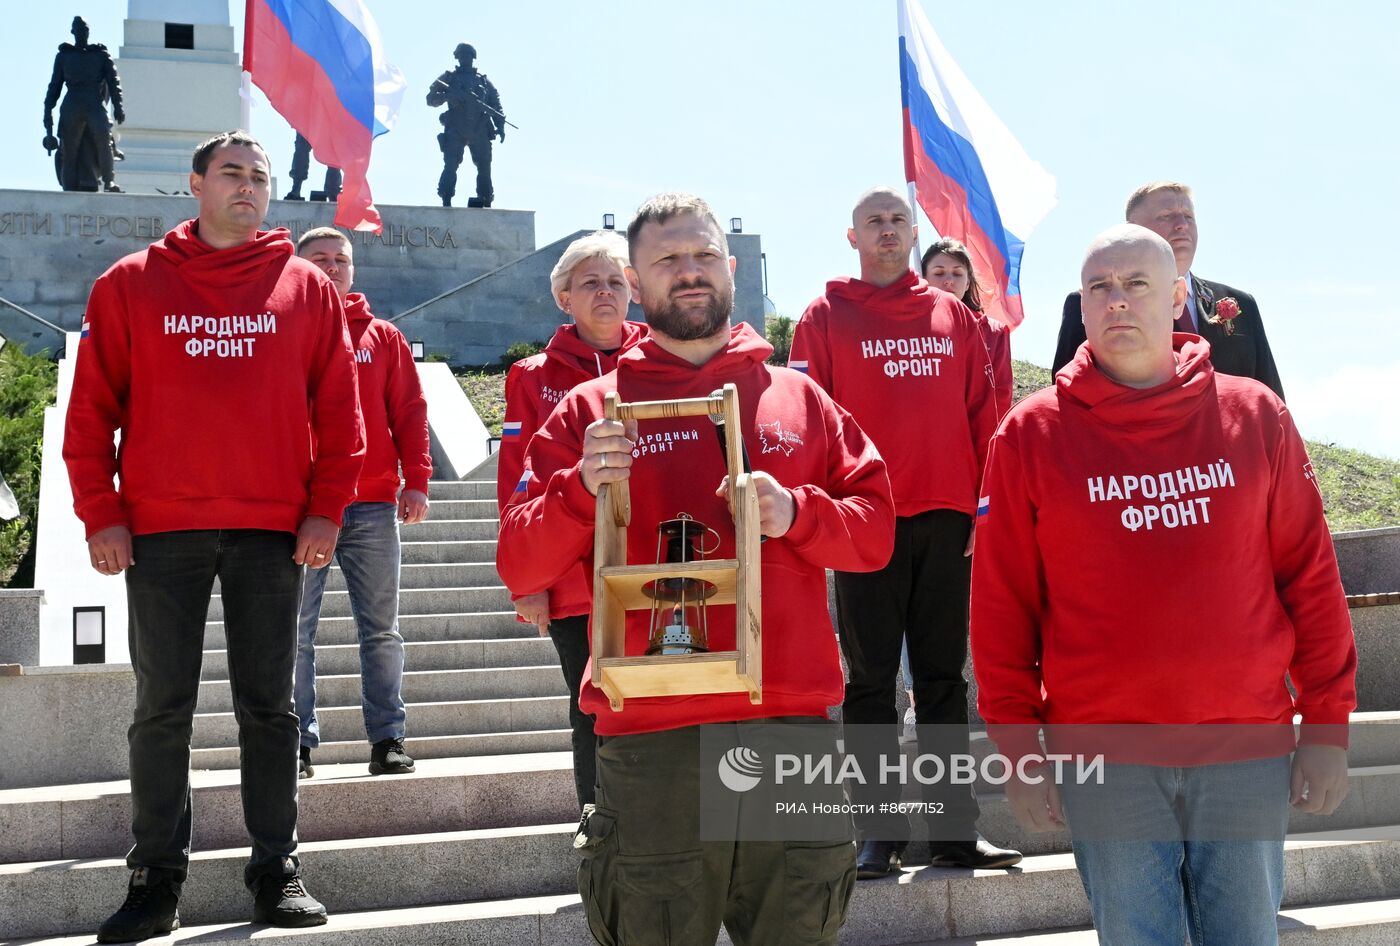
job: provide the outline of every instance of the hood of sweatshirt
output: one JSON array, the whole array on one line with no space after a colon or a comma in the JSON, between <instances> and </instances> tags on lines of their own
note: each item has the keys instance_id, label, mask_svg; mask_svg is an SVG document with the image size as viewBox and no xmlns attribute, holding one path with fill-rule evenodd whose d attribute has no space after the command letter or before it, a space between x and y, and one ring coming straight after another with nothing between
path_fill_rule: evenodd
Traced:
<instances>
[{"instance_id":1,"label":"hood of sweatshirt","mask_svg":"<svg viewBox=\"0 0 1400 946\"><path fill-rule=\"evenodd\" d=\"M1156 427L1178 422L1203 405L1205 396L1214 387L1214 370L1209 358L1210 346L1203 338L1192 334L1176 333L1173 337L1173 346L1177 356L1177 367L1172 377L1161 385L1144 389L1128 387L1110 379L1096 364L1089 344L1082 345L1073 360L1056 374L1055 381L1058 396L1083 408L1093 417L1108 425L1122 427Z\"/></svg>"},{"instance_id":2,"label":"hood of sweatshirt","mask_svg":"<svg viewBox=\"0 0 1400 946\"><path fill-rule=\"evenodd\" d=\"M571 323L560 326L545 348L546 359L557 361L569 367L600 377L615 368L617 357L634 346L647 332L646 325L626 319L622 324L622 344L611 356L591 345L579 337L576 325Z\"/></svg>"},{"instance_id":3,"label":"hood of sweatshirt","mask_svg":"<svg viewBox=\"0 0 1400 946\"><path fill-rule=\"evenodd\" d=\"M186 220L150 246L150 254L171 264L191 283L209 287L225 287L244 286L256 281L271 267L282 265L295 253L289 231L283 228L257 232L250 241L231 248L215 249L197 236L197 220Z\"/></svg>"},{"instance_id":4,"label":"hood of sweatshirt","mask_svg":"<svg viewBox=\"0 0 1400 946\"><path fill-rule=\"evenodd\" d=\"M368 305L367 299L363 293L353 292L347 293L343 301L347 322L367 322L374 319Z\"/></svg>"},{"instance_id":5,"label":"hood of sweatshirt","mask_svg":"<svg viewBox=\"0 0 1400 946\"><path fill-rule=\"evenodd\" d=\"M844 277L828 281L825 294L832 300L839 299L862 309L896 317L926 318L939 291L930 286L911 269L894 282L883 287L851 277Z\"/></svg>"},{"instance_id":6,"label":"hood of sweatshirt","mask_svg":"<svg viewBox=\"0 0 1400 946\"><path fill-rule=\"evenodd\" d=\"M732 328L727 346L702 365L696 365L665 350L650 335L618 358L619 367L641 375L655 377L691 378L708 375L718 378L731 378L763 363L772 353L773 347L745 321Z\"/></svg>"}]
</instances>

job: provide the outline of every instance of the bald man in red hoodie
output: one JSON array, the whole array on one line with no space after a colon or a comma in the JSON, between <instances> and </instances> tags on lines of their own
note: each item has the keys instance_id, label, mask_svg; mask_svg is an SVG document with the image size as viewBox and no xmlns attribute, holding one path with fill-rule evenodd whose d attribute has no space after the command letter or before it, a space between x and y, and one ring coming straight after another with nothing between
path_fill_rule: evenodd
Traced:
<instances>
[{"instance_id":1,"label":"bald man in red hoodie","mask_svg":"<svg viewBox=\"0 0 1400 946\"><path fill-rule=\"evenodd\" d=\"M296 258L287 230L260 231L270 196L268 155L250 135L230 131L198 146L189 183L200 211L144 251L123 258L96 281L85 313L63 446L77 514L86 527L92 567L104 575L126 575L137 710L129 733L134 845L126 859L132 871L126 902L99 930L99 942L135 941L179 927L177 902L188 868L191 840L190 731L198 693L206 618L214 580L219 580L231 686L240 730L241 784L245 821L254 846L243 879L254 895L253 920L287 927L324 924L326 911L303 887L296 850L298 725L291 697L303 566L320 569L331 561L343 510L353 498L365 450L355 382L355 364L342 305L331 282L311 263Z\"/></svg>"},{"instance_id":2,"label":"bald man in red hoodie","mask_svg":"<svg viewBox=\"0 0 1400 946\"><path fill-rule=\"evenodd\" d=\"M999 748L1023 772L1007 783L1007 799L1021 824L1035 832L1068 825L1101 942L1127 945L1195 943L1276 944L1289 807L1329 815L1347 795L1347 719L1355 704L1356 657L1344 593L1311 464L1284 401L1259 382L1214 371L1204 339L1172 329L1187 290L1166 240L1131 223L1103 232L1088 249L1082 272L1082 307L1088 341L1048 388L1012 409L992 442L973 575L972 644L981 711ZM1042 727L1050 753L1105 757L1102 779L1056 781L1039 742ZM1301 738L1294 740L1294 713L1301 715Z\"/></svg>"},{"instance_id":3,"label":"bald man in red hoodie","mask_svg":"<svg viewBox=\"0 0 1400 946\"><path fill-rule=\"evenodd\" d=\"M889 555L894 515L884 463L853 419L805 376L764 364L773 348L745 323L732 327L734 261L716 216L698 196L665 193L643 204L628 229L631 270L652 335L618 357L616 371L570 390L529 443L519 495L503 513L497 566L508 588L523 594L541 592L581 567L591 575L596 495L602 483L628 482L630 491L629 564L654 561L658 523L685 512L714 530L713 558L735 556L735 529L726 501L725 461L710 420L702 416L623 423L602 420L605 394L616 391L624 402L703 397L731 382L738 388L743 442L753 463L762 535L762 701L754 704L746 692L631 698L617 711L590 678L581 685L581 708L597 716L596 805L588 805L575 844L584 855L578 885L597 942L713 946L723 923L735 942L775 946L834 946L853 887L854 857L848 816L823 823L805 842L757 840L727 820L705 838L701 811L707 800L700 764L704 735L743 742L767 727L834 749L836 737L825 712L842 697L841 666L826 607L825 568L876 569ZM707 608L708 647L719 652L735 647L734 606ZM626 653L641 656L649 645L649 614L640 610L626 616ZM840 807L841 784L813 785L809 799Z\"/></svg>"},{"instance_id":4,"label":"bald man in red hoodie","mask_svg":"<svg viewBox=\"0 0 1400 946\"><path fill-rule=\"evenodd\" d=\"M895 688L903 643L908 643L920 752L945 758L969 752L967 689L965 675L972 522L987 445L999 419L990 363L975 314L951 294L933 288L910 269L910 255L917 232L909 202L893 189L877 186L858 198L846 237L859 256L860 278L835 278L804 313L794 331L789 366L805 372L858 420L888 463L897 516L895 550L886 566L870 573L835 572L835 590L841 643L849 674L842 716L863 771L877 772L878 758L898 758ZM923 789L931 861L939 865L990 869L1015 865L1021 854L991 844L977 831L978 805L970 785L928 784ZM909 817L894 808L902 788L895 779L871 779L852 785L862 843L858 862L861 879L879 878L900 871L910 835Z\"/></svg>"}]
</instances>

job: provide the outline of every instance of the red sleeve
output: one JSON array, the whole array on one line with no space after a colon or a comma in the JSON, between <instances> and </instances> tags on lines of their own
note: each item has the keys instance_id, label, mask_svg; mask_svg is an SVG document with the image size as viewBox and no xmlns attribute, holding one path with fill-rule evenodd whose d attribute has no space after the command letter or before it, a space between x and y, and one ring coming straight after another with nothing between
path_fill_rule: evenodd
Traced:
<instances>
[{"instance_id":1,"label":"red sleeve","mask_svg":"<svg viewBox=\"0 0 1400 946\"><path fill-rule=\"evenodd\" d=\"M954 300L950 303L961 311L964 328L962 344L973 356L963 362L968 366L965 381L965 400L972 443L977 465L977 474L979 481L984 474L990 441L1000 420L990 359L974 314L961 303Z\"/></svg>"},{"instance_id":2,"label":"red sleeve","mask_svg":"<svg viewBox=\"0 0 1400 946\"><path fill-rule=\"evenodd\" d=\"M992 369L993 386L996 399L998 421L1010 410L1014 397L1014 378L1011 361L1010 331L1002 322L982 317L978 323L983 335Z\"/></svg>"},{"instance_id":3,"label":"red sleeve","mask_svg":"<svg viewBox=\"0 0 1400 946\"><path fill-rule=\"evenodd\" d=\"M524 490L517 491L501 515L496 567L504 583L516 597L547 591L590 553L594 537L595 497L584 488L580 469L583 431L595 418L586 414L586 406L577 397L567 396L530 440L523 465Z\"/></svg>"},{"instance_id":4,"label":"red sleeve","mask_svg":"<svg viewBox=\"0 0 1400 946\"><path fill-rule=\"evenodd\" d=\"M390 361L385 395L388 421L403 473L405 488L427 493L432 467L426 401L411 352L402 333L395 328L390 334L393 356Z\"/></svg>"},{"instance_id":5,"label":"red sleeve","mask_svg":"<svg viewBox=\"0 0 1400 946\"><path fill-rule=\"evenodd\" d=\"M1003 433L994 440L982 490L987 512L978 518L972 578L971 611L971 647L978 688L978 708L1000 750L1013 759L1042 752L1034 734L1043 718L1041 659L1044 568L1035 532L1036 513L1022 470L1017 444Z\"/></svg>"},{"instance_id":6,"label":"red sleeve","mask_svg":"<svg viewBox=\"0 0 1400 946\"><path fill-rule=\"evenodd\" d=\"M501 440L498 452L497 491L498 510L503 511L513 497L523 471L526 449L538 423L537 393L526 375L525 359L511 364L504 387L505 404L504 425L520 424L520 433Z\"/></svg>"},{"instance_id":7,"label":"red sleeve","mask_svg":"<svg viewBox=\"0 0 1400 946\"><path fill-rule=\"evenodd\" d=\"M63 452L72 490L76 515L84 523L86 537L111 526L129 525L128 515L113 482L118 469L114 432L124 427L130 380L130 338L127 312L110 273L95 281L84 317L88 335L79 340L74 378L66 417Z\"/></svg>"},{"instance_id":8,"label":"red sleeve","mask_svg":"<svg viewBox=\"0 0 1400 946\"><path fill-rule=\"evenodd\" d=\"M1355 678L1357 661L1350 618L1320 494L1306 450L1285 406L1278 404L1281 431L1273 465L1268 521L1271 559L1279 598L1294 627L1295 647L1289 673L1297 692L1295 705L1303 720L1301 741L1347 746L1347 718L1356 706Z\"/></svg>"},{"instance_id":9,"label":"red sleeve","mask_svg":"<svg viewBox=\"0 0 1400 946\"><path fill-rule=\"evenodd\" d=\"M320 327L315 340L308 378L308 395L312 403L312 426L316 441L316 454L310 485L310 499L306 515L326 517L340 526L344 509L355 498L357 482L366 451L364 427L358 397L355 358L342 305L329 280L321 279L307 283L308 317L315 319Z\"/></svg>"},{"instance_id":10,"label":"red sleeve","mask_svg":"<svg viewBox=\"0 0 1400 946\"><path fill-rule=\"evenodd\" d=\"M817 391L826 429L828 468L824 486L802 485L790 489L796 506L793 524L782 540L789 542L800 556L816 566L850 572L866 572L882 568L888 563L893 547L895 513L885 462L852 416L823 393Z\"/></svg>"},{"instance_id":11,"label":"red sleeve","mask_svg":"<svg viewBox=\"0 0 1400 946\"><path fill-rule=\"evenodd\" d=\"M788 366L802 370L824 391L831 393L832 380L831 359L828 340L826 336L824 315L829 315L825 297L814 300L795 325L789 356Z\"/></svg>"}]
</instances>

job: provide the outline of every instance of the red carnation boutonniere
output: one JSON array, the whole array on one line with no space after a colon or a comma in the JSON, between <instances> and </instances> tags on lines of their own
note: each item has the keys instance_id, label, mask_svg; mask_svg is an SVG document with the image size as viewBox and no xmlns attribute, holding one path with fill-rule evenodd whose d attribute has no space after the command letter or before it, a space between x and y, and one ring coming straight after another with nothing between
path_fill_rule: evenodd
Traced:
<instances>
[{"instance_id":1,"label":"red carnation boutonniere","mask_svg":"<svg viewBox=\"0 0 1400 946\"><path fill-rule=\"evenodd\" d=\"M1217 302L1213 313L1208 320L1212 324L1223 325L1225 336L1232 336L1235 331L1234 320L1240 315L1240 305L1233 297L1224 297Z\"/></svg>"}]
</instances>

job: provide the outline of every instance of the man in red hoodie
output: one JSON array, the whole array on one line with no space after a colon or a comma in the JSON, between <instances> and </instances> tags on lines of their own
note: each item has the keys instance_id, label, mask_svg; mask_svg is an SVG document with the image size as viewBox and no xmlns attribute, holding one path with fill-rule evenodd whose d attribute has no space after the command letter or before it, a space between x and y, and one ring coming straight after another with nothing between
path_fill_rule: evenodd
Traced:
<instances>
[{"instance_id":1,"label":"man in red hoodie","mask_svg":"<svg viewBox=\"0 0 1400 946\"><path fill-rule=\"evenodd\" d=\"M370 747L370 775L412 773L416 763L405 751L406 713L401 691L404 662L403 640L398 628L400 553L398 520L410 525L428 517L428 482L431 470L427 406L409 348L401 332L392 323L373 317L364 294L351 291L354 277L353 247L345 234L331 226L310 229L297 240L298 255L316 265L331 280L344 306L356 357L359 399L365 427L366 455L353 502L345 511L335 557L343 575L359 637L363 714ZM316 716L315 639L328 568L307 572L301 605L294 699L301 729L300 776L312 777L311 751L320 745L320 727Z\"/></svg>"},{"instance_id":2,"label":"man in red hoodie","mask_svg":"<svg viewBox=\"0 0 1400 946\"><path fill-rule=\"evenodd\" d=\"M615 390L624 402L706 396L729 382L738 386L743 441L753 464L760 509L763 649L762 703L752 704L746 692L628 699L619 712L590 680L582 687L582 709L598 716L596 806L587 807L576 843L584 855L578 884L597 941L713 945L723 923L737 943L835 944L853 885L854 860L849 821L808 843L755 842L727 823L725 840L700 838L701 783L701 730L740 741L758 725L781 719L836 744L825 711L841 697L841 670L825 602L825 567L854 571L879 567L889 555L894 515L883 461L852 418L804 376L763 363L773 349L745 323L731 329L734 261L714 212L698 197L668 193L645 202L627 230L633 274L652 335L619 358L616 372L575 387L529 443L520 494L503 515L498 567L508 587L525 594L551 588L580 565L591 575L596 493L602 483L630 483L629 561L654 562L658 523L685 512L714 530L712 556L734 557L735 537L726 497L725 463L710 419L690 416L625 424L601 420L605 394ZM707 609L708 647L719 652L736 646L733 605ZM646 611L627 615L626 653L644 654L650 630ZM830 803L841 803L840 784L812 788Z\"/></svg>"},{"instance_id":3,"label":"man in red hoodie","mask_svg":"<svg viewBox=\"0 0 1400 946\"><path fill-rule=\"evenodd\" d=\"M296 853L298 726L291 699L302 567L321 568L331 561L343 509L352 499L365 452L352 353L341 303L325 274L296 256L286 230L259 231L269 200L269 163L264 149L247 134L229 131L198 146L189 183L200 212L145 250L118 261L95 282L85 316L65 430L64 452L77 514L85 525L92 567L104 575L126 574L132 663L137 685L135 719L129 731L134 845L126 860L132 871L126 902L98 931L101 942L135 941L179 927L177 901L187 872L192 832L189 739L199 686L205 626L214 580L218 579L231 685L240 730L242 799L253 850L244 880L254 894L254 921L296 927L325 923L325 910L303 887Z\"/></svg>"},{"instance_id":4,"label":"man in red hoodie","mask_svg":"<svg viewBox=\"0 0 1400 946\"><path fill-rule=\"evenodd\" d=\"M599 231L571 242L551 272L551 290L557 305L572 318L572 324L561 325L543 352L512 364L505 386L506 409L498 461L498 507L503 510L515 492L523 470L526 445L565 394L580 383L612 372L619 354L635 346L646 334L645 325L627 320L629 302L635 301L627 272L630 267L625 240L614 231ZM589 577L578 567L547 592L513 597L519 619L538 626L541 634L548 633L557 651L570 698L569 712L576 793L580 807L594 801L596 740L592 716L578 707L580 688L589 657L588 622L592 593Z\"/></svg>"},{"instance_id":5,"label":"man in red hoodie","mask_svg":"<svg viewBox=\"0 0 1400 946\"><path fill-rule=\"evenodd\" d=\"M1187 291L1166 240L1131 223L1108 230L1091 244L1082 269L1082 307L1088 342L1046 389L1013 408L993 441L985 483L973 584L972 640L981 711L998 746L1022 772L1007 783L1007 798L1017 819L1031 831L1071 826L1076 857L1102 942L1275 944L1289 806L1329 815L1347 795L1347 718L1355 703L1355 654L1347 608L1313 470L1286 406L1260 382L1214 371L1205 341L1172 328ZM1050 751L1105 756L1102 779L1053 781L1038 739L1043 726ZM1294 740L1294 713L1302 715L1301 739Z\"/></svg>"},{"instance_id":6,"label":"man in red hoodie","mask_svg":"<svg viewBox=\"0 0 1400 946\"><path fill-rule=\"evenodd\" d=\"M917 232L907 200L892 188L876 187L858 199L846 238L859 255L861 277L833 279L798 321L788 366L804 371L860 422L887 462L898 517L894 553L882 569L861 575L836 570L835 587L841 645L849 670L842 720L850 729L848 741L864 772L876 772L879 758L898 758L895 686L904 642L909 650L920 753L945 758L969 753L966 665L972 521L986 449L998 419L990 362L974 313L952 295L932 288L910 268L910 253ZM930 856L934 864L981 868L1007 867L1021 860L1018 852L994 847L975 830L980 807L969 786L925 783ZM877 878L899 871L911 831L907 816L888 807L899 799L899 782L871 778L852 786L862 844L858 861L860 878Z\"/></svg>"}]
</instances>

